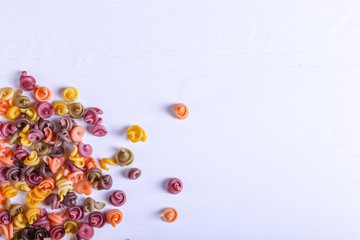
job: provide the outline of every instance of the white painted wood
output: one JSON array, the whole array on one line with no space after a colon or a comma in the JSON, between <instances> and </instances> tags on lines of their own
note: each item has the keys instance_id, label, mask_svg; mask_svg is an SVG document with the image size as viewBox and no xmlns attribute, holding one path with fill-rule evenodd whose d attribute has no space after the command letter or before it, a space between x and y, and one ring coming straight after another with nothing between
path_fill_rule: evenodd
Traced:
<instances>
[{"instance_id":1,"label":"white painted wood","mask_svg":"<svg viewBox=\"0 0 360 240\"><path fill-rule=\"evenodd\" d=\"M16 86L20 71L26 70L37 79L38 83L56 89L57 98L62 87L74 86L79 89L81 102L86 106L98 106L104 110L104 123L111 132L106 138L100 139L87 135L85 141L93 145L95 158L110 157L121 145L134 149L136 160L132 166L142 168L143 174L138 181L129 181L124 176L125 169L113 166L110 171L116 181L113 189L122 189L128 194L128 202L121 208L125 220L115 229L109 226L96 231L94 239L194 239L317 240L359 239L360 205L360 82L359 78L360 50L360 2L355 0L272 0L206 0L146 0L8 1L0 0L0 86ZM146 130L149 140L145 143L130 144L123 131L131 124L138 124ZM184 191L176 196L166 193L163 181L170 177L180 177L184 183ZM191 111L188 119L181 121L174 118L169 111L170 105L184 101ZM168 224L161 221L159 211L170 206L179 210L179 218L176 223ZM100 192L94 197L105 201L108 192Z\"/></svg>"}]
</instances>

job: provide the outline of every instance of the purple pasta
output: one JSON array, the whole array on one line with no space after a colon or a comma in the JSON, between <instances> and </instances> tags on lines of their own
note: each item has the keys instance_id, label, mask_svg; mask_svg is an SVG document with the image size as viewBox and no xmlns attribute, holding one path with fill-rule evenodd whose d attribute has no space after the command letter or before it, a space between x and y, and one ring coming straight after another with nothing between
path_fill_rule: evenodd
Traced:
<instances>
[{"instance_id":1,"label":"purple pasta","mask_svg":"<svg viewBox=\"0 0 360 240\"><path fill-rule=\"evenodd\" d=\"M77 221L78 220L80 220L84 218L85 214L83 208L80 206L76 205L72 207L67 211L67 215L69 219Z\"/></svg>"},{"instance_id":2,"label":"purple pasta","mask_svg":"<svg viewBox=\"0 0 360 240\"><path fill-rule=\"evenodd\" d=\"M88 124L92 125L97 124L101 124L102 122L102 118L98 116L104 113L103 112L101 109L93 107L89 108L87 108L84 113L83 117L85 122Z\"/></svg>"},{"instance_id":3,"label":"purple pasta","mask_svg":"<svg viewBox=\"0 0 360 240\"><path fill-rule=\"evenodd\" d=\"M14 155L14 159L17 160L24 160L28 155L29 157L29 153L26 150L22 149L22 145L18 144L15 147Z\"/></svg>"},{"instance_id":4,"label":"purple pasta","mask_svg":"<svg viewBox=\"0 0 360 240\"><path fill-rule=\"evenodd\" d=\"M43 132L40 130L39 129L37 124L35 124L33 128L30 131L29 136L28 134L28 139L32 141L36 141L43 140L45 136Z\"/></svg>"},{"instance_id":5,"label":"purple pasta","mask_svg":"<svg viewBox=\"0 0 360 240\"><path fill-rule=\"evenodd\" d=\"M10 181L16 181L14 182L20 181L21 173L21 167L14 165L12 166L8 169L8 170L6 174L7 179Z\"/></svg>"},{"instance_id":6,"label":"purple pasta","mask_svg":"<svg viewBox=\"0 0 360 240\"><path fill-rule=\"evenodd\" d=\"M84 157L90 157L92 154L93 150L91 145L89 144L84 144L83 142L79 142L78 145L77 144L79 154Z\"/></svg>"},{"instance_id":7,"label":"purple pasta","mask_svg":"<svg viewBox=\"0 0 360 240\"><path fill-rule=\"evenodd\" d=\"M106 218L103 212L98 211L94 211L89 214L88 219L89 225L93 227L101 228L105 225L106 219Z\"/></svg>"},{"instance_id":8,"label":"purple pasta","mask_svg":"<svg viewBox=\"0 0 360 240\"><path fill-rule=\"evenodd\" d=\"M77 195L73 192L68 192L65 196L62 202L63 205L67 207L74 207L76 205Z\"/></svg>"},{"instance_id":9,"label":"purple pasta","mask_svg":"<svg viewBox=\"0 0 360 240\"><path fill-rule=\"evenodd\" d=\"M36 171L34 171L28 175L25 179L29 186L32 188L35 186L37 186L43 179L43 177Z\"/></svg>"},{"instance_id":10,"label":"purple pasta","mask_svg":"<svg viewBox=\"0 0 360 240\"><path fill-rule=\"evenodd\" d=\"M9 168L10 167L1 167L0 170L0 183L5 183L9 182L9 179L7 177L7 172Z\"/></svg>"},{"instance_id":11,"label":"purple pasta","mask_svg":"<svg viewBox=\"0 0 360 240\"><path fill-rule=\"evenodd\" d=\"M111 188L113 183L112 177L109 175L105 175L101 176L101 177L99 181L98 190L107 190Z\"/></svg>"},{"instance_id":12,"label":"purple pasta","mask_svg":"<svg viewBox=\"0 0 360 240\"><path fill-rule=\"evenodd\" d=\"M94 230L92 226L91 226L87 223L83 222L83 224L82 222L78 228L78 234L80 238L87 240L91 239L94 235Z\"/></svg>"},{"instance_id":13,"label":"purple pasta","mask_svg":"<svg viewBox=\"0 0 360 240\"><path fill-rule=\"evenodd\" d=\"M49 152L49 156L53 158L58 157L56 158L63 156L65 152L64 148L62 147L50 147Z\"/></svg>"},{"instance_id":14,"label":"purple pasta","mask_svg":"<svg viewBox=\"0 0 360 240\"><path fill-rule=\"evenodd\" d=\"M65 129L61 129L58 133L57 131L57 134L59 138L60 139L67 143L69 143L73 142L70 136L69 131Z\"/></svg>"},{"instance_id":15,"label":"purple pasta","mask_svg":"<svg viewBox=\"0 0 360 240\"><path fill-rule=\"evenodd\" d=\"M36 170L37 169L33 166L28 166L24 165L21 170L21 174L20 181L25 181L25 177L29 176L30 174Z\"/></svg>"},{"instance_id":16,"label":"purple pasta","mask_svg":"<svg viewBox=\"0 0 360 240\"><path fill-rule=\"evenodd\" d=\"M52 210L57 209L63 208L63 204L60 201L60 197L55 193L51 193L50 195L46 197L45 202L45 204L50 205L50 206Z\"/></svg>"},{"instance_id":17,"label":"purple pasta","mask_svg":"<svg viewBox=\"0 0 360 240\"><path fill-rule=\"evenodd\" d=\"M20 88L25 91L29 91L33 90L36 84L36 81L34 77L30 76L28 76L26 71L23 71L21 76L20 77L19 81L20 85Z\"/></svg>"},{"instance_id":18,"label":"purple pasta","mask_svg":"<svg viewBox=\"0 0 360 240\"><path fill-rule=\"evenodd\" d=\"M72 172L81 171L87 170L86 169L85 167L81 168L79 168L75 166L73 161L69 160L66 160L65 163L65 168L66 168Z\"/></svg>"},{"instance_id":19,"label":"purple pasta","mask_svg":"<svg viewBox=\"0 0 360 240\"><path fill-rule=\"evenodd\" d=\"M36 227L35 230L34 234L34 238L35 240L39 240L49 237L49 232L44 229L40 227Z\"/></svg>"},{"instance_id":20,"label":"purple pasta","mask_svg":"<svg viewBox=\"0 0 360 240\"><path fill-rule=\"evenodd\" d=\"M17 131L17 129L12 123L6 122L8 123L1 123L0 134L1 137L6 138L13 134Z\"/></svg>"},{"instance_id":21,"label":"purple pasta","mask_svg":"<svg viewBox=\"0 0 360 240\"><path fill-rule=\"evenodd\" d=\"M60 128L65 130L69 132L73 127L77 125L75 121L72 118L68 117L61 117L59 121L59 124Z\"/></svg>"},{"instance_id":22,"label":"purple pasta","mask_svg":"<svg viewBox=\"0 0 360 240\"><path fill-rule=\"evenodd\" d=\"M38 219L33 225L37 227L40 227L46 230L46 231L50 231L50 222L47 217L47 212L45 208L42 208L41 210L40 217Z\"/></svg>"},{"instance_id":23,"label":"purple pasta","mask_svg":"<svg viewBox=\"0 0 360 240\"><path fill-rule=\"evenodd\" d=\"M54 123L51 121L43 119L40 119L39 124L39 130L44 131L44 129L48 127L49 128L53 131L54 131L55 127Z\"/></svg>"},{"instance_id":24,"label":"purple pasta","mask_svg":"<svg viewBox=\"0 0 360 240\"><path fill-rule=\"evenodd\" d=\"M123 191L119 190L114 191L109 197L109 200L113 205L118 207L123 205L126 201L126 195Z\"/></svg>"},{"instance_id":25,"label":"purple pasta","mask_svg":"<svg viewBox=\"0 0 360 240\"><path fill-rule=\"evenodd\" d=\"M30 121L25 117L21 117L17 119L16 119L14 123L14 125L17 129L22 130L26 125L30 124Z\"/></svg>"},{"instance_id":26,"label":"purple pasta","mask_svg":"<svg viewBox=\"0 0 360 240\"><path fill-rule=\"evenodd\" d=\"M50 168L49 165L48 165L44 162L40 165L39 169L40 175L44 178L48 178L52 176L53 174L53 173Z\"/></svg>"},{"instance_id":27,"label":"purple pasta","mask_svg":"<svg viewBox=\"0 0 360 240\"><path fill-rule=\"evenodd\" d=\"M0 224L5 224L5 225L9 224L12 220L12 216L10 214L7 210L1 210L0 213Z\"/></svg>"},{"instance_id":28,"label":"purple pasta","mask_svg":"<svg viewBox=\"0 0 360 240\"><path fill-rule=\"evenodd\" d=\"M59 139L57 139L54 145L54 147L58 147L63 146L63 142L64 144L63 140Z\"/></svg>"},{"instance_id":29,"label":"purple pasta","mask_svg":"<svg viewBox=\"0 0 360 240\"><path fill-rule=\"evenodd\" d=\"M94 125L91 129L90 127L90 132L94 135L98 137L102 137L106 135L107 135L108 131L106 130L105 126L104 126L100 124L98 124Z\"/></svg>"},{"instance_id":30,"label":"purple pasta","mask_svg":"<svg viewBox=\"0 0 360 240\"><path fill-rule=\"evenodd\" d=\"M37 105L37 111L40 118L45 119L49 118L55 114L54 110L51 105L50 103L46 102L42 102Z\"/></svg>"},{"instance_id":31,"label":"purple pasta","mask_svg":"<svg viewBox=\"0 0 360 240\"><path fill-rule=\"evenodd\" d=\"M131 168L128 173L128 178L131 180L135 180L140 177L141 173L141 170L137 168Z\"/></svg>"},{"instance_id":32,"label":"purple pasta","mask_svg":"<svg viewBox=\"0 0 360 240\"><path fill-rule=\"evenodd\" d=\"M56 240L58 239L62 239L65 235L65 231L63 226L59 225L54 227L50 230L50 237L56 239Z\"/></svg>"}]
</instances>

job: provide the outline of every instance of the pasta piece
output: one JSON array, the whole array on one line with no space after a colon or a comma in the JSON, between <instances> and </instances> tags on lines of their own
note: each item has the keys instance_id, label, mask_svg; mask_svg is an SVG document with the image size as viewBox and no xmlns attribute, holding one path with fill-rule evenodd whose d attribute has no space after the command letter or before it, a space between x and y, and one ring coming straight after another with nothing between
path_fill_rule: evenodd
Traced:
<instances>
[{"instance_id":1,"label":"pasta piece","mask_svg":"<svg viewBox=\"0 0 360 240\"><path fill-rule=\"evenodd\" d=\"M58 190L58 194L60 198L60 202L61 201L65 198L64 197L68 192L73 190L73 182L65 179L61 179L57 181L56 184Z\"/></svg>"},{"instance_id":2,"label":"pasta piece","mask_svg":"<svg viewBox=\"0 0 360 240\"><path fill-rule=\"evenodd\" d=\"M108 158L104 158L100 160L100 165L104 170L108 171L110 169L105 165L107 164L114 165L118 162L116 160Z\"/></svg>"}]
</instances>

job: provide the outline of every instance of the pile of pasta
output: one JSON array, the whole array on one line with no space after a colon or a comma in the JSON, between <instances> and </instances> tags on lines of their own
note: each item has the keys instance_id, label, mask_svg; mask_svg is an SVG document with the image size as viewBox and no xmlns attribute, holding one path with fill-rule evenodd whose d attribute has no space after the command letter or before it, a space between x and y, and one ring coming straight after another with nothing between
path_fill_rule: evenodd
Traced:
<instances>
[{"instance_id":1,"label":"pile of pasta","mask_svg":"<svg viewBox=\"0 0 360 240\"><path fill-rule=\"evenodd\" d=\"M8 120L0 121L0 181L1 185L0 196L0 203L3 207L0 212L0 232L7 239L61 239L67 234L77 239L91 239L94 234L94 228L101 228L107 223L115 226L121 222L123 215L119 209L114 208L106 212L100 211L107 205L89 197L93 190L108 190L112 187L113 181L110 175L102 173L98 163L92 156L92 146L82 141L86 131L84 126L79 125L75 120L82 118L87 125L90 133L100 137L107 135L106 127L102 125L101 110L93 107L85 109L82 104L78 102L78 90L73 87L66 88L63 92L64 101L56 101L50 104L51 92L49 88L37 85L35 78L23 72L19 81L21 89L15 90L9 87L0 89L0 114ZM134 159L134 154L128 148L121 148L113 159L105 158L100 161L101 166L108 171L106 164L125 166L130 165ZM126 195L120 190L116 190L110 197L110 203L117 207L125 203ZM24 201L20 204L10 201L21 191L26 193ZM79 203L77 194L83 194L87 196L83 203ZM35 100L31 101L28 96L23 95L24 91L30 91ZM46 210L42 204L48 205L52 212Z\"/></svg>"}]
</instances>

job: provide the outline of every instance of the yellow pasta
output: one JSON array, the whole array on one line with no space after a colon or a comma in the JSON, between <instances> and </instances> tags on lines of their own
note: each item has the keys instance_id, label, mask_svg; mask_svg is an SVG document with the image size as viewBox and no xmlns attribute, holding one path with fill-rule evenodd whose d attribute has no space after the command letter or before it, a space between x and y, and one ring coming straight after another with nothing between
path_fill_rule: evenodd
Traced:
<instances>
[{"instance_id":1,"label":"yellow pasta","mask_svg":"<svg viewBox=\"0 0 360 240\"><path fill-rule=\"evenodd\" d=\"M20 191L29 192L31 189L27 183L25 182L16 182L14 186L16 186L14 187Z\"/></svg>"},{"instance_id":2,"label":"yellow pasta","mask_svg":"<svg viewBox=\"0 0 360 240\"><path fill-rule=\"evenodd\" d=\"M31 209L27 210L26 214L26 218L29 224L34 224L32 223L36 222L40 215L41 211L39 208L29 208Z\"/></svg>"},{"instance_id":3,"label":"yellow pasta","mask_svg":"<svg viewBox=\"0 0 360 240\"><path fill-rule=\"evenodd\" d=\"M70 154L69 159L69 160L73 161L75 166L79 168L80 168L84 167L85 163L84 161L84 157L83 157L79 154L78 149L76 145L74 145L74 151Z\"/></svg>"},{"instance_id":4,"label":"yellow pasta","mask_svg":"<svg viewBox=\"0 0 360 240\"><path fill-rule=\"evenodd\" d=\"M66 179L61 179L57 181L56 184L58 190L58 194L60 198L60 202L61 201L63 200L65 195L70 191L73 190L73 182Z\"/></svg>"},{"instance_id":5,"label":"yellow pasta","mask_svg":"<svg viewBox=\"0 0 360 240\"><path fill-rule=\"evenodd\" d=\"M36 109L34 107L30 107L27 109L21 109L21 113L22 112L26 114L26 118L31 121L33 122L41 120L40 119L40 118L38 114Z\"/></svg>"},{"instance_id":6,"label":"yellow pasta","mask_svg":"<svg viewBox=\"0 0 360 240\"><path fill-rule=\"evenodd\" d=\"M74 87L70 87L66 88L63 92L63 96L65 100L65 101L70 102L74 102L78 100L78 95L79 97L78 90Z\"/></svg>"},{"instance_id":7,"label":"yellow pasta","mask_svg":"<svg viewBox=\"0 0 360 240\"><path fill-rule=\"evenodd\" d=\"M25 198L26 200L26 205L30 208L35 208L39 206L41 202L42 201L33 200L35 199L29 198L31 197L27 194Z\"/></svg>"},{"instance_id":8,"label":"yellow pasta","mask_svg":"<svg viewBox=\"0 0 360 240\"><path fill-rule=\"evenodd\" d=\"M25 158L24 163L25 165L30 166L35 166L39 164L40 160L40 158L38 156L36 151L32 151L30 155L29 156Z\"/></svg>"},{"instance_id":9,"label":"yellow pasta","mask_svg":"<svg viewBox=\"0 0 360 240\"><path fill-rule=\"evenodd\" d=\"M51 193L51 190L49 189L41 189L37 187L39 186L35 186L34 188L30 190L28 194L26 196L26 202L28 207L33 208L38 207L43 200Z\"/></svg>"},{"instance_id":10,"label":"yellow pasta","mask_svg":"<svg viewBox=\"0 0 360 240\"><path fill-rule=\"evenodd\" d=\"M18 189L14 188L16 187L11 186L7 186L6 182L5 184L4 182L2 185L2 192L5 198L10 198L15 197L18 193Z\"/></svg>"},{"instance_id":11,"label":"yellow pasta","mask_svg":"<svg viewBox=\"0 0 360 240\"><path fill-rule=\"evenodd\" d=\"M71 220L67 220L64 224L64 227L65 231L69 237L70 236L73 234L77 233L77 229L78 225L77 222Z\"/></svg>"},{"instance_id":12,"label":"yellow pasta","mask_svg":"<svg viewBox=\"0 0 360 240\"><path fill-rule=\"evenodd\" d=\"M14 120L20 117L21 113L21 111L19 107L15 106L12 106L8 109L6 117L11 120Z\"/></svg>"},{"instance_id":13,"label":"yellow pasta","mask_svg":"<svg viewBox=\"0 0 360 240\"><path fill-rule=\"evenodd\" d=\"M25 228L28 222L26 216L25 218L25 214L21 213L17 215L13 218L13 226L14 230L19 230Z\"/></svg>"},{"instance_id":14,"label":"yellow pasta","mask_svg":"<svg viewBox=\"0 0 360 240\"><path fill-rule=\"evenodd\" d=\"M100 160L100 165L104 170L108 171L110 169L105 165L108 164L113 165L117 164L117 161L113 159L105 158L104 158Z\"/></svg>"},{"instance_id":15,"label":"yellow pasta","mask_svg":"<svg viewBox=\"0 0 360 240\"><path fill-rule=\"evenodd\" d=\"M5 87L7 88L2 88L0 91L0 98L7 101L12 99L14 94L14 89L9 87Z\"/></svg>"},{"instance_id":16,"label":"yellow pasta","mask_svg":"<svg viewBox=\"0 0 360 240\"><path fill-rule=\"evenodd\" d=\"M32 145L32 141L28 139L27 135L22 132L19 132L20 140L20 142L23 146L28 147Z\"/></svg>"},{"instance_id":17,"label":"yellow pasta","mask_svg":"<svg viewBox=\"0 0 360 240\"><path fill-rule=\"evenodd\" d=\"M25 133L23 134L28 135L30 130L28 129L30 129L30 125L28 124L22 129L22 133Z\"/></svg>"},{"instance_id":18,"label":"yellow pasta","mask_svg":"<svg viewBox=\"0 0 360 240\"><path fill-rule=\"evenodd\" d=\"M60 116L62 116L68 113L69 111L69 110L65 102L63 101L55 101L57 102L53 103L53 107L55 114L56 114Z\"/></svg>"},{"instance_id":19,"label":"yellow pasta","mask_svg":"<svg viewBox=\"0 0 360 240\"><path fill-rule=\"evenodd\" d=\"M55 178L56 181L63 179L67 179L67 175L66 177L63 172L64 172L65 169L63 165L58 171L58 172Z\"/></svg>"}]
</instances>

